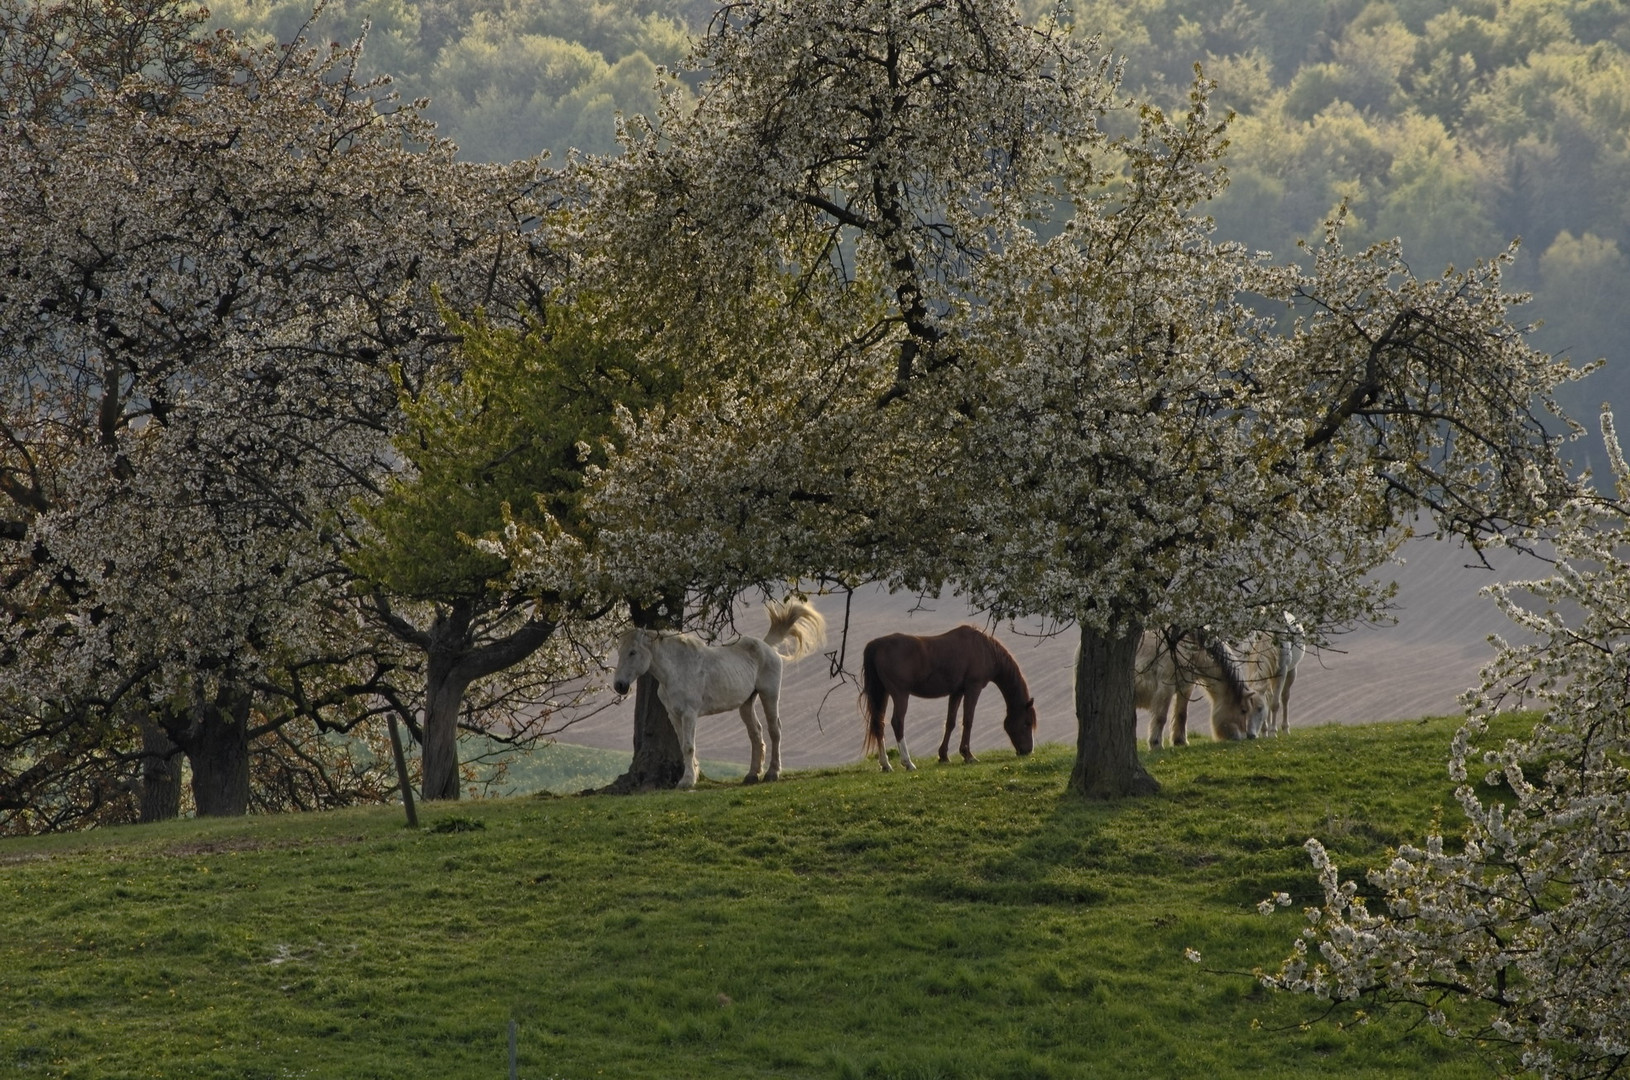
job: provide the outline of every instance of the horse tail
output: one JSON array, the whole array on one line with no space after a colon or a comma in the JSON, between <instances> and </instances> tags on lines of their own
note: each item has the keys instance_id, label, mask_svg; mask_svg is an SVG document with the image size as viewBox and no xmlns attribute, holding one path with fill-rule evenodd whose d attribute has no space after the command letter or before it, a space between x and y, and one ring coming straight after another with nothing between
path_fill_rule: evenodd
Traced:
<instances>
[{"instance_id":1,"label":"horse tail","mask_svg":"<svg viewBox=\"0 0 1630 1080\"><path fill-rule=\"evenodd\" d=\"M1282 639L1283 645L1282 655L1284 659L1281 667L1285 673L1293 672L1306 653L1306 631L1300 621L1287 611L1283 613L1288 629L1288 634Z\"/></svg>"},{"instance_id":2,"label":"horse tail","mask_svg":"<svg viewBox=\"0 0 1630 1080\"><path fill-rule=\"evenodd\" d=\"M868 643L863 652L862 673L862 688L859 700L859 705L866 727L863 754L869 756L874 749L880 753L884 753L884 721L887 693L877 667L875 641Z\"/></svg>"},{"instance_id":3,"label":"horse tail","mask_svg":"<svg viewBox=\"0 0 1630 1080\"><path fill-rule=\"evenodd\" d=\"M763 640L774 648L782 642L790 639L794 646L790 652L782 651L783 658L789 662L796 661L816 651L825 643L826 625L824 618L813 606L801 600L790 599L780 604L770 602L765 605L770 619L770 627Z\"/></svg>"}]
</instances>

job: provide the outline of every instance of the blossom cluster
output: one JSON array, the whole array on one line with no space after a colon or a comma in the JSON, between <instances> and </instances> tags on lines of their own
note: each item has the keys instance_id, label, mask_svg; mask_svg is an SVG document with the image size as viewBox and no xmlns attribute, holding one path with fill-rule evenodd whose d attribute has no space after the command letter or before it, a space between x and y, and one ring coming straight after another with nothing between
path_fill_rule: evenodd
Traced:
<instances>
[{"instance_id":1,"label":"blossom cluster","mask_svg":"<svg viewBox=\"0 0 1630 1080\"><path fill-rule=\"evenodd\" d=\"M1615 1076L1630 1056L1630 811L1630 478L1609 413L1602 422L1617 489L1612 495L1587 493L1568 501L1553 532L1555 570L1547 579L1491 586L1493 598L1524 632L1516 643L1502 642L1478 689L1468 695L1469 718L1453 741L1447 766L1466 825L1458 838L1434 829L1420 845L1401 845L1388 865L1368 873L1378 904L1359 897L1357 881L1342 878L1317 840L1307 843L1324 895L1290 958L1263 982L1271 987L1345 1000L1369 997L1418 1003L1432 1022L1450 1034L1471 1036L1507 1050L1510 1067L1546 1077ZM1488 718L1498 710L1533 702L1544 708L1531 733L1493 745L1484 744Z\"/></svg>"}]
</instances>

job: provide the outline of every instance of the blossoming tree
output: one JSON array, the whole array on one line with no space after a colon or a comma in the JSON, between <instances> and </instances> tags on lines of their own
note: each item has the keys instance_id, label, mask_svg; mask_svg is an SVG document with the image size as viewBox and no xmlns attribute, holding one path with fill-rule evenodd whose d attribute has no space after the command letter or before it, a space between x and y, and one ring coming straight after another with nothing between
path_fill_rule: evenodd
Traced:
<instances>
[{"instance_id":1,"label":"blossoming tree","mask_svg":"<svg viewBox=\"0 0 1630 1080\"><path fill-rule=\"evenodd\" d=\"M155 725L191 762L199 813L241 813L249 801L249 742L296 717L343 730L390 704L404 657L378 645L346 599L349 576L341 562L347 506L393 464L388 441L400 380L418 382L451 342L430 287L459 307L511 311L538 287L526 222L536 219L537 163L477 167L457 162L413 106L354 76L358 46L249 49L202 28L203 13L157 0L135 4L6 4L0 138L0 492L4 497L6 722L19 741L9 759L37 772L94 731L106 731L113 761L131 759L135 725Z\"/></svg>"},{"instance_id":2,"label":"blossoming tree","mask_svg":"<svg viewBox=\"0 0 1630 1080\"><path fill-rule=\"evenodd\" d=\"M1290 958L1262 979L1267 986L1339 1000L1414 1003L1438 1028L1502 1053L1509 1066L1544 1077L1602 1077L1621 1074L1630 1056L1630 804L1630 635L1625 620L1630 586L1630 474L1608 413L1602 427L1617 490L1609 497L1584 496L1570 502L1556 531L1556 573L1542 581L1505 583L1489 591L1529 639L1523 645L1504 644L1473 695L1471 717L1452 743L1448 767L1466 824L1458 838L1435 828L1420 845L1402 845L1388 865L1368 874L1379 902L1358 896L1358 882L1343 879L1318 840L1307 842L1325 895ZM1545 712L1529 734L1497 745L1483 745L1490 714L1537 696Z\"/></svg>"},{"instance_id":3,"label":"blossoming tree","mask_svg":"<svg viewBox=\"0 0 1630 1080\"><path fill-rule=\"evenodd\" d=\"M1302 267L1211 242L1202 206L1222 186L1226 125L1208 114L1203 79L1181 117L1121 100L1114 64L1052 23L1027 27L1003 0L766 0L725 5L695 56L711 74L688 111L675 96L656 126L632 128L627 153L590 177L601 230L583 265L628 303L670 313L648 344L709 372L663 410L622 416L623 446L588 483L605 573L623 581L683 580L701 594L824 574L934 590L950 583L999 614L1043 614L1078 626L1076 792L1106 798L1154 789L1135 752L1131 663L1143 626L1208 624L1223 634L1274 623L1285 607L1326 628L1376 607L1361 574L1387 557L1396 520L1424 511L1438 528L1480 539L1545 513L1567 486L1548 395L1567 371L1527 346L1500 283L1506 256L1438 279L1415 279L1396 244L1348 253L1335 223Z\"/></svg>"}]
</instances>

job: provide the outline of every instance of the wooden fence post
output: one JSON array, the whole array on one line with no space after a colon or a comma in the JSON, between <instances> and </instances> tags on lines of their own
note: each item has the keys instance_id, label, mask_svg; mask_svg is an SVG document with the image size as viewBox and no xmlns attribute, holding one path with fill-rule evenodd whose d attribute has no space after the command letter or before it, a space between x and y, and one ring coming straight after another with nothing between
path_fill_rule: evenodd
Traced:
<instances>
[{"instance_id":1,"label":"wooden fence post","mask_svg":"<svg viewBox=\"0 0 1630 1080\"><path fill-rule=\"evenodd\" d=\"M403 796L408 827L417 827L417 818L412 789L407 769L403 747L395 714L388 714L389 729L400 787Z\"/></svg>"}]
</instances>

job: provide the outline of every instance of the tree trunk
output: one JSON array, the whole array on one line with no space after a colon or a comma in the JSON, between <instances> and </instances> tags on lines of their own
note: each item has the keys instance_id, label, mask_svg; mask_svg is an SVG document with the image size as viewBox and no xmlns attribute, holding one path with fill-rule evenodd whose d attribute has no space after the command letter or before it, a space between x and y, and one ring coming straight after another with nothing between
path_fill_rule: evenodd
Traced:
<instances>
[{"instance_id":1,"label":"tree trunk","mask_svg":"<svg viewBox=\"0 0 1630 1080\"><path fill-rule=\"evenodd\" d=\"M422 797L426 800L458 800L461 789L457 740L458 722L468 682L456 676L457 665L446 663L447 658L433 649L427 666L426 697L422 729Z\"/></svg>"},{"instance_id":2,"label":"tree trunk","mask_svg":"<svg viewBox=\"0 0 1630 1080\"><path fill-rule=\"evenodd\" d=\"M460 600L437 615L423 645L427 652L425 705L421 737L422 792L424 800L459 799L461 782L458 753L458 725L465 693L473 682L518 664L542 646L556 630L558 622L534 617L504 637L477 645L477 608L472 600Z\"/></svg>"},{"instance_id":3,"label":"tree trunk","mask_svg":"<svg viewBox=\"0 0 1630 1080\"><path fill-rule=\"evenodd\" d=\"M1125 626L1117 636L1105 636L1082 623L1075 678L1075 700L1078 729L1077 755L1067 790L1072 794L1091 799L1109 799L1152 794L1159 790L1159 783L1144 769L1138 755L1133 680L1141 628L1135 624Z\"/></svg>"},{"instance_id":4,"label":"tree trunk","mask_svg":"<svg viewBox=\"0 0 1630 1080\"><path fill-rule=\"evenodd\" d=\"M465 693L471 680L463 671L463 662L472 645L473 606L467 601L458 601L436 615L428 633L425 700L421 731L421 793L424 800L458 800L461 788L457 738L457 726Z\"/></svg>"},{"instance_id":5,"label":"tree trunk","mask_svg":"<svg viewBox=\"0 0 1630 1080\"><path fill-rule=\"evenodd\" d=\"M222 688L214 702L195 706L186 738L176 740L186 752L192 772L192 785L196 811L199 816L242 816L247 813L250 792L248 722L251 701L248 694L239 689Z\"/></svg>"},{"instance_id":6,"label":"tree trunk","mask_svg":"<svg viewBox=\"0 0 1630 1080\"><path fill-rule=\"evenodd\" d=\"M138 721L143 746L141 765L140 822L145 823L174 819L179 816L182 786L181 751L168 734L151 716L143 715Z\"/></svg>"},{"instance_id":7,"label":"tree trunk","mask_svg":"<svg viewBox=\"0 0 1630 1080\"><path fill-rule=\"evenodd\" d=\"M657 681L648 674L641 677L636 683L632 762L626 772L601 790L610 794L625 794L676 787L685 770L678 739L666 710L657 696ZM644 629L673 629L678 623L683 604L681 598L669 596L653 608L631 603L634 625Z\"/></svg>"}]
</instances>

